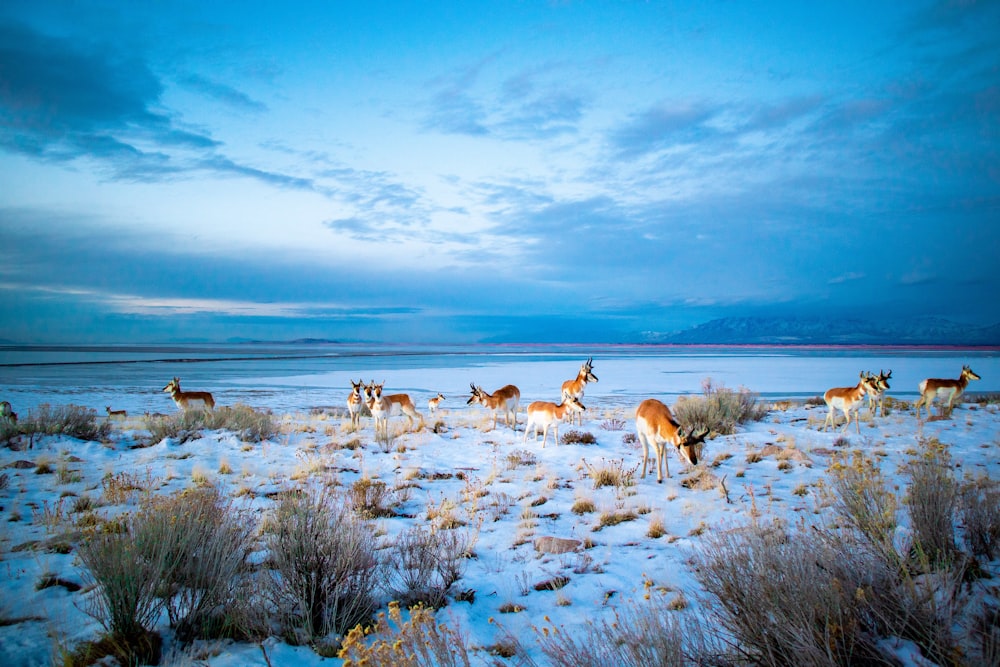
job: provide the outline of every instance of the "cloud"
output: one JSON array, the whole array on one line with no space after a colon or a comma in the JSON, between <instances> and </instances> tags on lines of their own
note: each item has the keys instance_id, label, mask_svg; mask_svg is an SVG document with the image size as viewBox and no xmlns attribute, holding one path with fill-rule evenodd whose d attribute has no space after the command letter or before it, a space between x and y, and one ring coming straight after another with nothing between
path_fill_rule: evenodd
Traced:
<instances>
[{"instance_id":1,"label":"cloud","mask_svg":"<svg viewBox=\"0 0 1000 667\"><path fill-rule=\"evenodd\" d=\"M624 123L610 134L610 142L615 149L619 158L628 159L637 157L679 144L696 143L712 137L718 132L706 124L717 111L707 104L686 102L678 103L668 103L664 102L650 107L640 113L634 114Z\"/></svg>"},{"instance_id":2,"label":"cloud","mask_svg":"<svg viewBox=\"0 0 1000 667\"><path fill-rule=\"evenodd\" d=\"M180 78L178 81L181 85L194 91L221 102L239 111L262 112L267 110L266 105L249 97L244 93L224 83L207 78L197 74L190 74Z\"/></svg>"}]
</instances>

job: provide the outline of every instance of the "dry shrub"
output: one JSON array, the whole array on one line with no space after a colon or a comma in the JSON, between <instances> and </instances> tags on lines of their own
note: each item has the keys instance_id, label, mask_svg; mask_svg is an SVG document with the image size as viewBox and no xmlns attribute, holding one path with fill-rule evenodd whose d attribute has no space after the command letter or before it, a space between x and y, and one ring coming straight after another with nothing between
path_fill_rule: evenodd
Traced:
<instances>
[{"instance_id":1,"label":"dry shrub","mask_svg":"<svg viewBox=\"0 0 1000 667\"><path fill-rule=\"evenodd\" d=\"M734 659L762 665L850 665L892 662L878 644L884 614L877 604L883 592L895 589L895 574L865 542L845 542L842 536L813 530L800 530L790 535L780 523L715 533L707 539L703 550L695 554L695 576L705 589L706 607L720 630L729 635Z\"/></svg>"},{"instance_id":2,"label":"dry shrub","mask_svg":"<svg viewBox=\"0 0 1000 667\"><path fill-rule=\"evenodd\" d=\"M537 464L537 459L534 453L528 450L519 449L521 450L515 450L507 454L506 459L507 469L512 470L524 466L532 466Z\"/></svg>"},{"instance_id":3,"label":"dry shrub","mask_svg":"<svg viewBox=\"0 0 1000 667\"><path fill-rule=\"evenodd\" d=\"M88 441L99 441L105 439L110 434L111 426L107 420L98 420L96 410L75 405L55 406L43 404L29 413L27 417L18 422L17 428L20 433L31 435L37 434L48 435L64 435Z\"/></svg>"},{"instance_id":4,"label":"dry shrub","mask_svg":"<svg viewBox=\"0 0 1000 667\"><path fill-rule=\"evenodd\" d=\"M235 509L232 501L215 488L208 486L190 489L164 497L152 499L145 504L137 518L151 533L159 536L160 547L167 549L167 568L162 577L162 591L165 596L169 622L183 642L197 637L242 636L246 633L230 611L237 607L247 569L247 559L256 527L249 514Z\"/></svg>"},{"instance_id":5,"label":"dry shrub","mask_svg":"<svg viewBox=\"0 0 1000 667\"><path fill-rule=\"evenodd\" d=\"M908 492L905 500L909 513L916 547L921 558L926 559L928 567L936 569L947 569L956 561L958 549L956 545L953 518L958 507L959 495L958 484L951 472L951 459L946 447L934 438L920 440L920 454L906 463L903 469L905 477L909 479Z\"/></svg>"},{"instance_id":6,"label":"dry shrub","mask_svg":"<svg viewBox=\"0 0 1000 667\"><path fill-rule=\"evenodd\" d=\"M682 486L689 489L700 490L712 490L720 487L720 478L709 470L705 468L696 468L692 473L681 481Z\"/></svg>"},{"instance_id":7,"label":"dry shrub","mask_svg":"<svg viewBox=\"0 0 1000 667\"><path fill-rule=\"evenodd\" d=\"M467 531L452 529L426 528L416 526L400 534L394 545L392 570L396 580L394 595L407 607L419 604L436 609L447 605L447 594L462 575L476 539Z\"/></svg>"},{"instance_id":8,"label":"dry shrub","mask_svg":"<svg viewBox=\"0 0 1000 667\"><path fill-rule=\"evenodd\" d=\"M575 628L568 632L564 627L552 625L536 628L536 639L549 667L647 667L651 665L666 667L680 667L695 664L723 665L727 663L711 660L719 651L697 621L669 609L669 605L657 595L636 602L632 601L620 606L616 611L613 620L587 621L582 630ZM520 659L519 663L528 667L539 667L518 637L502 629L502 639Z\"/></svg>"},{"instance_id":9,"label":"dry shrub","mask_svg":"<svg viewBox=\"0 0 1000 667\"><path fill-rule=\"evenodd\" d=\"M341 636L356 625L369 621L376 608L376 593L385 576L385 566L378 556L374 531L350 510L349 502L326 487L320 489L283 494L266 525L265 541L269 552L270 569L266 580L267 594L273 604L280 629L287 641L294 644L309 643L328 635Z\"/></svg>"},{"instance_id":10,"label":"dry shrub","mask_svg":"<svg viewBox=\"0 0 1000 667\"><path fill-rule=\"evenodd\" d=\"M673 416L687 429L693 431L704 428L713 433L724 435L735 433L738 425L750 421L760 421L768 412L767 406L759 403L756 395L747 389L732 390L722 385L714 386L710 378L706 378L702 384L703 395L699 397L693 396L680 396L672 408Z\"/></svg>"},{"instance_id":11,"label":"dry shrub","mask_svg":"<svg viewBox=\"0 0 1000 667\"><path fill-rule=\"evenodd\" d=\"M594 481L594 488L598 489L605 486L612 486L618 489L635 486L635 474L638 468L638 464L631 468L626 468L623 458L610 460L602 459L600 463L592 466L586 460L582 460L588 475Z\"/></svg>"},{"instance_id":12,"label":"dry shrub","mask_svg":"<svg viewBox=\"0 0 1000 667\"><path fill-rule=\"evenodd\" d=\"M899 557L892 540L898 523L897 514L898 502L896 496L890 491L877 463L857 450L850 459L845 455L834 455L830 468L833 479L833 489L835 493L835 508L839 516L863 537L874 550L881 555L883 561L890 563L898 561Z\"/></svg>"},{"instance_id":13,"label":"dry shrub","mask_svg":"<svg viewBox=\"0 0 1000 667\"><path fill-rule=\"evenodd\" d=\"M601 422L600 426L603 430L612 431L624 431L626 427L626 421L618 418L609 418Z\"/></svg>"},{"instance_id":14,"label":"dry shrub","mask_svg":"<svg viewBox=\"0 0 1000 667\"><path fill-rule=\"evenodd\" d=\"M135 492L147 492L152 489L154 480L148 468L144 477L136 473L125 471L115 474L106 474L101 480L103 500L109 504L120 504L126 502Z\"/></svg>"},{"instance_id":15,"label":"dry shrub","mask_svg":"<svg viewBox=\"0 0 1000 667\"><path fill-rule=\"evenodd\" d=\"M152 442L160 442L166 438L175 439L182 443L198 438L200 429L211 430L226 430L232 432L241 440L247 442L260 442L274 437L277 433L277 427L270 412L258 411L244 404L237 404L233 406L223 406L211 411L192 410L179 412L170 416L144 416L144 425L150 432Z\"/></svg>"},{"instance_id":16,"label":"dry shrub","mask_svg":"<svg viewBox=\"0 0 1000 667\"><path fill-rule=\"evenodd\" d=\"M962 484L959 490L959 504L963 521L965 541L973 555L990 560L994 559L1000 552L1000 483L984 475L977 478L968 480Z\"/></svg>"},{"instance_id":17,"label":"dry shrub","mask_svg":"<svg viewBox=\"0 0 1000 667\"><path fill-rule=\"evenodd\" d=\"M380 612L373 627L356 626L348 634L336 656L344 660L343 667L357 667L361 665L391 665L395 667L471 667L466 640L459 633L436 621L433 611L420 606L409 609L409 619L403 621L404 614L398 602L391 602L388 613Z\"/></svg>"},{"instance_id":18,"label":"dry shrub","mask_svg":"<svg viewBox=\"0 0 1000 667\"><path fill-rule=\"evenodd\" d=\"M560 442L565 445L570 444L597 444L597 440L595 436L589 432L577 430L570 430L562 435L560 438Z\"/></svg>"},{"instance_id":19,"label":"dry shrub","mask_svg":"<svg viewBox=\"0 0 1000 667\"><path fill-rule=\"evenodd\" d=\"M351 508L360 516L365 519L392 517L397 515L390 505L394 504L393 491L382 480L374 480L368 477L362 477L356 481L349 487L348 496Z\"/></svg>"}]
</instances>

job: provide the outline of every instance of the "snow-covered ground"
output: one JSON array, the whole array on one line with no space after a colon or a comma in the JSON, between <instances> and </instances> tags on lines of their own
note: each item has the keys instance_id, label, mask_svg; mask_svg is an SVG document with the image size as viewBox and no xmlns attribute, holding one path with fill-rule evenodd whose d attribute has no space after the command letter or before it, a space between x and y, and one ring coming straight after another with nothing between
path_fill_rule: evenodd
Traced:
<instances>
[{"instance_id":1,"label":"snow-covered ground","mask_svg":"<svg viewBox=\"0 0 1000 667\"><path fill-rule=\"evenodd\" d=\"M476 536L475 551L455 589L475 591L474 602L452 602L438 614L440 620L460 630L474 648L497 642L497 622L535 647L531 628L550 621L569 630L613 613L616 607L643 594L645 580L686 598L696 614L699 592L687 560L709 533L748 522L752 504L766 515L817 521L830 511L818 493L833 451L860 448L881 458L883 471L893 480L921 437L935 437L949 446L960 475L1000 476L1000 409L995 405L961 404L950 419L920 422L908 408L861 423L860 433L821 432L826 410L800 400L775 402L765 420L745 425L738 433L707 441L701 466L726 485L698 491L681 485L694 474L672 452L668 463L673 476L661 485L650 475L624 493L612 487L595 489L587 468L619 464L630 470L640 463L640 449L622 437L634 431L634 396L641 394L639 361L597 361L598 384L587 385L587 411L582 428L560 424L560 435L574 428L594 434L598 444L541 445L500 424L494 431L487 410L464 405L470 380L491 390L505 383L497 368L440 369L440 378L422 376L422 385L454 388L436 416L428 415L425 393L416 401L430 428L397 436L394 450L385 453L375 440L370 418L358 435L346 432L342 414L289 410L276 415L282 433L271 440L249 446L227 432L208 432L184 445L168 440L141 449L132 446L147 436L138 417L115 425L109 443L87 442L57 437L42 438L31 450L0 449L0 466L8 481L1 490L0 563L3 584L0 619L25 619L0 626L0 665L48 665L55 646L70 646L101 634L100 625L81 610L80 600L90 593L57 586L35 590L44 573L75 582L83 582L76 556L23 547L27 542L47 540L62 529L46 527L45 517L83 493L99 499L104 475L126 472L144 477L157 494L178 491L205 477L250 501L263 514L273 503L264 495L280 487L312 483L327 469L345 486L365 475L393 486L415 483L397 517L378 521L387 539L414 524L427 522L427 509L453 500L457 515ZM305 647L291 647L273 638L263 645L225 644L204 662L215 667L239 665L331 664ZM522 395L519 425L523 428L525 406L533 400L556 400L559 389L553 373L571 378L577 365L544 363L517 366ZM532 541L544 535L592 542L589 549L560 555L537 553ZM621 509L635 509L636 519L599 529L600 514ZM61 460L75 475L36 474L37 464L46 460L56 469ZM389 393L413 384L403 373L385 372ZM558 591L534 589L534 585L561 574L571 581ZM843 384L849 384L861 369L878 370L878 363L860 369L842 363ZM597 511L578 515L570 509L579 499L592 499ZM338 395L330 392L328 405L343 405L349 390L346 383ZM662 522L666 534L656 538L646 536L652 521ZM685 375L690 392L696 393L702 377ZM362 439L361 449L342 448L354 436ZM500 613L509 602L524 608L520 613ZM751 377L738 382L758 391ZM483 664L493 659L480 652L475 658ZM399 429L406 419L395 417L391 423ZM165 619L160 629L171 645ZM774 392L775 381L760 379Z\"/></svg>"}]
</instances>

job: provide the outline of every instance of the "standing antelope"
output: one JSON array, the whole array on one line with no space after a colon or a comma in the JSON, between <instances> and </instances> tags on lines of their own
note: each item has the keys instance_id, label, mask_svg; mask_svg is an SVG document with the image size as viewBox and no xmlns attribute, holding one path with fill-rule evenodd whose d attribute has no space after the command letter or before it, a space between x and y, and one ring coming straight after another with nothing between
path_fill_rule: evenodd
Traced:
<instances>
[{"instance_id":1,"label":"standing antelope","mask_svg":"<svg viewBox=\"0 0 1000 667\"><path fill-rule=\"evenodd\" d=\"M161 390L168 393L178 407L184 411L195 409L213 410L215 405L214 399L211 393L199 391L192 391L186 392L181 390L180 382L179 378L175 377Z\"/></svg>"},{"instance_id":2,"label":"standing antelope","mask_svg":"<svg viewBox=\"0 0 1000 667\"><path fill-rule=\"evenodd\" d=\"M419 418L421 429L424 424L424 417L416 411L414 404L408 394L401 394L383 395L384 383L377 383L373 382L367 387L367 392L370 397L368 405L375 420L376 432L378 432L380 423L383 433L387 433L388 425L388 418L394 414L404 413L408 419L407 427L412 429L414 418Z\"/></svg>"},{"instance_id":3,"label":"standing antelope","mask_svg":"<svg viewBox=\"0 0 1000 667\"><path fill-rule=\"evenodd\" d=\"M445 401L445 397L439 392L436 396L428 400L428 409L431 414L435 414L441 402Z\"/></svg>"},{"instance_id":4,"label":"standing antelope","mask_svg":"<svg viewBox=\"0 0 1000 667\"><path fill-rule=\"evenodd\" d=\"M835 410L839 409L843 412L847 420L842 432L846 432L851 421L851 411L855 412L855 422L857 431L860 436L859 416L857 410L865 395L871 390L876 379L872 376L867 375L864 371L859 374L859 383L853 387L830 388L824 393L824 399L829 411L822 430L826 430L828 426L835 427Z\"/></svg>"},{"instance_id":5,"label":"standing antelope","mask_svg":"<svg viewBox=\"0 0 1000 667\"><path fill-rule=\"evenodd\" d=\"M931 415L931 407L935 399L939 396L943 398L947 396L946 406L948 414L952 411L955 402L962 394L971 380L977 380L982 379L968 365L964 365L961 374L957 380L928 378L920 382L919 389L921 395L915 403L918 420L920 417L920 406L926 406L928 419ZM942 404L942 416L946 410Z\"/></svg>"},{"instance_id":6,"label":"standing antelope","mask_svg":"<svg viewBox=\"0 0 1000 667\"><path fill-rule=\"evenodd\" d=\"M17 413L13 412L10 402L6 401L0 402L0 418L13 424L17 424Z\"/></svg>"},{"instance_id":7,"label":"standing antelope","mask_svg":"<svg viewBox=\"0 0 1000 667\"><path fill-rule=\"evenodd\" d=\"M503 408L505 419L505 425L510 425L516 432L516 422L520 393L519 389L513 385L507 385L497 390L491 394L486 392L482 388L470 383L472 394L466 405L477 403L493 411L493 426L495 430L497 423L497 412ZM508 422L508 417L512 417L512 423Z\"/></svg>"},{"instance_id":8,"label":"standing antelope","mask_svg":"<svg viewBox=\"0 0 1000 667\"><path fill-rule=\"evenodd\" d=\"M575 398L581 402L583 398L585 385L589 382L597 383L598 379L593 373L593 361L591 356L581 367L575 380L568 380L562 383L561 390L564 402L566 398L571 397ZM573 420L578 414L581 427L582 425L583 412L575 412L570 414L571 424Z\"/></svg>"},{"instance_id":9,"label":"standing antelope","mask_svg":"<svg viewBox=\"0 0 1000 667\"><path fill-rule=\"evenodd\" d=\"M351 379L352 390L347 399L347 407L350 417L352 430L359 428L362 414L362 408L366 403L365 399L362 395L362 391L364 384L361 379L356 383Z\"/></svg>"},{"instance_id":10,"label":"standing antelope","mask_svg":"<svg viewBox=\"0 0 1000 667\"><path fill-rule=\"evenodd\" d=\"M554 436L555 444L558 445L558 423L568 414L581 413L586 409L576 397L568 396L558 405L550 402L540 401L532 402L527 409L527 418L523 443L526 443L529 431L533 431L537 443L538 428L542 427L542 448L544 448L549 427L554 425Z\"/></svg>"},{"instance_id":11,"label":"standing antelope","mask_svg":"<svg viewBox=\"0 0 1000 667\"><path fill-rule=\"evenodd\" d=\"M669 467L666 455L666 444L671 444L676 448L679 456L691 465L697 465L701 448L708 433L708 429L701 429L695 433L688 433L674 418L668 407L658 399L646 399L636 408L635 417L637 435L643 449L643 464L641 478L646 476L650 445L652 445L656 456L657 482L662 484L664 467L666 471L666 476L670 478Z\"/></svg>"},{"instance_id":12,"label":"standing antelope","mask_svg":"<svg viewBox=\"0 0 1000 667\"><path fill-rule=\"evenodd\" d=\"M876 376L873 374L868 375L870 380L869 385L870 389L868 394L869 404L869 416L872 417L880 413L883 417L885 416L884 409L885 392L890 388L888 381L892 375L891 369L886 373L880 369L880 373Z\"/></svg>"},{"instance_id":13,"label":"standing antelope","mask_svg":"<svg viewBox=\"0 0 1000 667\"><path fill-rule=\"evenodd\" d=\"M112 410L110 406L106 406L106 410L109 420L116 419L123 420L127 418L127 410Z\"/></svg>"}]
</instances>

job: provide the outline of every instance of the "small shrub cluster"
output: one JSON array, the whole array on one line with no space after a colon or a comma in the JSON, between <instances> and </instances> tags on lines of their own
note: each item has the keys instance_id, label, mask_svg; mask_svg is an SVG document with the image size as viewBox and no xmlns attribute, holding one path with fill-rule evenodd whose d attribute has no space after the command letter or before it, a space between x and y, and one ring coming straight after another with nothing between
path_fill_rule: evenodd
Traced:
<instances>
[{"instance_id":1,"label":"small shrub cluster","mask_svg":"<svg viewBox=\"0 0 1000 667\"><path fill-rule=\"evenodd\" d=\"M144 417L144 426L150 433L152 442L160 442L166 438L175 439L182 443L198 438L200 430L228 430L247 442L259 442L273 438L277 433L277 426L270 412L258 411L241 403L233 406L224 406L211 411L192 410L179 412L173 415Z\"/></svg>"},{"instance_id":2,"label":"small shrub cluster","mask_svg":"<svg viewBox=\"0 0 1000 667\"><path fill-rule=\"evenodd\" d=\"M107 420L98 420L96 410L75 405L55 406L43 404L19 421L15 428L21 433L28 435L63 435L89 441L99 441L105 439L110 434L111 426Z\"/></svg>"},{"instance_id":3,"label":"small shrub cluster","mask_svg":"<svg viewBox=\"0 0 1000 667\"><path fill-rule=\"evenodd\" d=\"M715 533L707 539L708 547L695 557L695 574L707 593L706 606L729 641L732 661L772 665L805 664L825 665L894 664L881 638L898 637L914 642L927 660L937 664L996 664L1000 642L995 610L981 599L962 595L963 580L980 571L974 558L990 556L985 545L1000 527L1000 495L995 482L971 480L961 484L955 480L946 446L932 439L924 440L903 471L908 483L902 504L891 491L876 462L860 453L835 457L831 469L838 523L828 530L803 525L793 530L780 522ZM952 517L956 510L977 515L963 529L965 553ZM912 530L909 538L899 543L899 514L906 509Z\"/></svg>"},{"instance_id":4,"label":"small shrub cluster","mask_svg":"<svg viewBox=\"0 0 1000 667\"><path fill-rule=\"evenodd\" d=\"M689 396L680 396L672 409L673 414L677 421L690 431L695 431L705 427L710 433L725 435L735 433L738 425L750 421L759 421L768 413L767 405L758 403L757 395L745 388L733 390L721 385L716 387L708 377L702 382L703 395L699 397Z\"/></svg>"},{"instance_id":5,"label":"small shrub cluster","mask_svg":"<svg viewBox=\"0 0 1000 667\"><path fill-rule=\"evenodd\" d=\"M406 608L418 604L435 609L446 606L447 596L452 587L461 577L474 545L474 539L468 531L454 529L426 528L418 526L404 532L397 538L393 554L393 565L391 569L395 577L394 595Z\"/></svg>"},{"instance_id":6,"label":"small shrub cluster","mask_svg":"<svg viewBox=\"0 0 1000 667\"><path fill-rule=\"evenodd\" d=\"M639 464L630 468L626 467L623 459L607 460L603 458L600 464L591 465L585 459L583 462L589 477L593 480L595 490L607 486L612 486L618 489L635 486L635 475Z\"/></svg>"},{"instance_id":7,"label":"small shrub cluster","mask_svg":"<svg viewBox=\"0 0 1000 667\"><path fill-rule=\"evenodd\" d=\"M626 427L626 423L625 420L617 418L609 418L601 422L600 426L603 430L612 431L624 431Z\"/></svg>"},{"instance_id":8,"label":"small shrub cluster","mask_svg":"<svg viewBox=\"0 0 1000 667\"><path fill-rule=\"evenodd\" d=\"M388 613L381 612L372 626L365 628L359 625L353 628L345 638L337 656L343 660L343 667L358 667L364 665L392 665L396 667L471 667L467 643L461 635L444 624L438 624L431 610L418 605L408 611L409 618L404 621L404 613L399 603L391 602Z\"/></svg>"},{"instance_id":9,"label":"small shrub cluster","mask_svg":"<svg viewBox=\"0 0 1000 667\"><path fill-rule=\"evenodd\" d=\"M328 636L343 636L356 625L369 622L377 607L376 592L386 576L384 562L379 556L374 533L369 526L350 511L349 503L327 488L283 494L269 521L265 541L270 554L267 584L267 594L277 614L279 627L286 640L293 644L308 644Z\"/></svg>"},{"instance_id":10,"label":"small shrub cluster","mask_svg":"<svg viewBox=\"0 0 1000 667\"><path fill-rule=\"evenodd\" d=\"M560 442L563 444L597 444L597 439L593 434L585 431L575 430L571 430L561 435Z\"/></svg>"},{"instance_id":11,"label":"small shrub cluster","mask_svg":"<svg viewBox=\"0 0 1000 667\"><path fill-rule=\"evenodd\" d=\"M87 599L83 609L103 625L108 634L99 641L83 644L76 652L76 661L95 660L107 655L115 656L123 664L157 664L161 640L151 628L165 607L179 638L193 638L205 631L211 618L232 602L234 589L245 566L252 531L215 489L203 489L148 502L135 514L121 517L118 530L92 530L79 548L78 553L88 585L95 587L95 594Z\"/></svg>"},{"instance_id":12,"label":"small shrub cluster","mask_svg":"<svg viewBox=\"0 0 1000 667\"><path fill-rule=\"evenodd\" d=\"M353 510L363 519L371 519L391 517L397 515L391 506L394 502L392 490L382 480L374 480L368 477L362 477L353 483L348 490L348 499Z\"/></svg>"}]
</instances>

